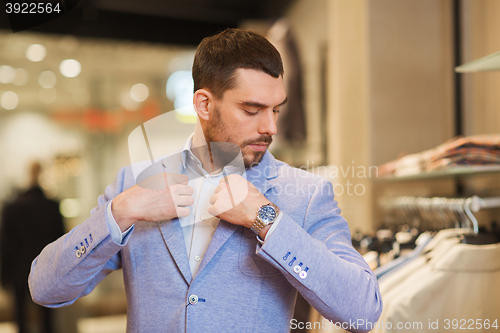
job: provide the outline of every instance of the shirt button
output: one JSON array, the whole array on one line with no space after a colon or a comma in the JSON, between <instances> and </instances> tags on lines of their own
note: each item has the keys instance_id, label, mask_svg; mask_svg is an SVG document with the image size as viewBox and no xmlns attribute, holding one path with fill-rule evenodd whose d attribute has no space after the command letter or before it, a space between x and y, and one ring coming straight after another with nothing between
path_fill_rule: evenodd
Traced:
<instances>
[{"instance_id":1,"label":"shirt button","mask_svg":"<svg viewBox=\"0 0 500 333\"><path fill-rule=\"evenodd\" d=\"M188 299L188 300L191 305L194 305L198 303L198 296L197 296L193 294L194 295L190 295Z\"/></svg>"},{"instance_id":2,"label":"shirt button","mask_svg":"<svg viewBox=\"0 0 500 333\"><path fill-rule=\"evenodd\" d=\"M194 257L194 259L197 263L198 262L201 260L201 257L197 255Z\"/></svg>"},{"instance_id":3,"label":"shirt button","mask_svg":"<svg viewBox=\"0 0 500 333\"><path fill-rule=\"evenodd\" d=\"M201 218L203 221L207 219L206 215L201 215Z\"/></svg>"},{"instance_id":4,"label":"shirt button","mask_svg":"<svg viewBox=\"0 0 500 333\"><path fill-rule=\"evenodd\" d=\"M305 271L301 271L303 272L300 272L299 276L301 279L305 279L307 276L307 272Z\"/></svg>"},{"instance_id":5,"label":"shirt button","mask_svg":"<svg viewBox=\"0 0 500 333\"><path fill-rule=\"evenodd\" d=\"M298 274L298 272L299 274L302 270L301 266L297 265L295 267L294 265L293 271Z\"/></svg>"}]
</instances>

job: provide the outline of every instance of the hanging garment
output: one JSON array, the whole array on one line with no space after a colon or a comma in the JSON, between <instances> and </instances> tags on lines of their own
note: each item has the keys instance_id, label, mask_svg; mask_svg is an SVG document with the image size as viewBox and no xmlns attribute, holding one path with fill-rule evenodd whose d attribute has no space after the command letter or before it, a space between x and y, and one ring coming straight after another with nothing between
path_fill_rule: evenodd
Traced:
<instances>
[{"instance_id":1,"label":"hanging garment","mask_svg":"<svg viewBox=\"0 0 500 333\"><path fill-rule=\"evenodd\" d=\"M463 234L467 230L459 229L446 229L438 232L433 238L429 240L421 251L421 254L413 260L405 265L403 265L393 274L388 274L379 279L379 285L381 292L383 305L383 311L378 323L382 320L386 321L384 316L387 304L390 303L392 297L399 292L399 289L392 293L393 289L396 288L416 271L421 268L434 256L439 257L442 253L446 253L450 248L458 243L458 235ZM325 318L320 315L316 323L321 323L321 329L316 329L315 333L334 333L349 332L332 324L325 323ZM363 256L365 259L371 255L367 256L370 252ZM419 332L424 332L427 330L422 330ZM377 330L372 331L376 332Z\"/></svg>"},{"instance_id":2,"label":"hanging garment","mask_svg":"<svg viewBox=\"0 0 500 333\"><path fill-rule=\"evenodd\" d=\"M385 288L381 287L384 309L377 328L372 332L397 332L456 331L473 326L476 332L488 332L492 330L483 327L487 319L492 326L500 313L500 244L484 245L477 245L461 244L459 237L444 239L430 254L421 267L401 279L397 285L390 287L388 283L396 281L397 276L392 277L384 282ZM479 320L483 324L480 329Z\"/></svg>"},{"instance_id":3,"label":"hanging garment","mask_svg":"<svg viewBox=\"0 0 500 333\"><path fill-rule=\"evenodd\" d=\"M446 229L440 231L429 243L424 249L420 256L410 263L400 268L398 271L379 280L379 286L381 289L382 298L384 302L389 302L391 296L390 291L398 286L407 278L422 267L434 256L439 256L442 252L446 252L451 247L457 243L457 236L464 233L465 231L461 229Z\"/></svg>"},{"instance_id":4,"label":"hanging garment","mask_svg":"<svg viewBox=\"0 0 500 333\"><path fill-rule=\"evenodd\" d=\"M419 244L417 246L414 250L405 256L402 256L374 270L375 275L379 281L385 276L388 276L394 273L420 256L425 249L426 245L433 239L430 233L424 233L418 237L421 241L417 240Z\"/></svg>"}]
</instances>

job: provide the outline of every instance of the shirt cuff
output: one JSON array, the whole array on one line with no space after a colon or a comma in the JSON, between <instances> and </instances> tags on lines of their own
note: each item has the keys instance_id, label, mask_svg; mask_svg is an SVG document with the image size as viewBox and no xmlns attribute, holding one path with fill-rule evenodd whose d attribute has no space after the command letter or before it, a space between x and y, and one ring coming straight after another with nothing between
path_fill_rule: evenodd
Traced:
<instances>
[{"instance_id":1,"label":"shirt cuff","mask_svg":"<svg viewBox=\"0 0 500 333\"><path fill-rule=\"evenodd\" d=\"M112 200L108 202L107 207L106 220L109 227L110 231L113 241L119 244L122 244L125 237L130 231L132 228L132 226L128 228L125 232L122 233L119 226L118 225L112 214L111 206L112 204Z\"/></svg>"},{"instance_id":2,"label":"shirt cuff","mask_svg":"<svg viewBox=\"0 0 500 333\"><path fill-rule=\"evenodd\" d=\"M265 240L266 239L272 234L281 220L283 215L283 213L281 210L276 220L271 226L266 235L264 240L262 240L257 234L257 240L261 243L259 244L264 244Z\"/></svg>"}]
</instances>

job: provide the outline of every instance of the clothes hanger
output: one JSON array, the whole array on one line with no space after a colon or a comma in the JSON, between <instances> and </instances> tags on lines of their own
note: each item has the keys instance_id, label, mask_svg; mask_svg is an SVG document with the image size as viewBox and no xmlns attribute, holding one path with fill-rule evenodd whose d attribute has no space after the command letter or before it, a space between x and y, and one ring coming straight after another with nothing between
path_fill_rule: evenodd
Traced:
<instances>
[{"instance_id":1,"label":"clothes hanger","mask_svg":"<svg viewBox=\"0 0 500 333\"><path fill-rule=\"evenodd\" d=\"M462 207L465 213L473 226L473 232L465 234L461 236L461 243L466 244L480 245L495 244L500 242L500 240L494 234L486 233L479 232L479 228L477 219L476 219L471 210L471 205L476 198L481 200L483 200L477 197L472 198L473 197L466 199Z\"/></svg>"}]
</instances>

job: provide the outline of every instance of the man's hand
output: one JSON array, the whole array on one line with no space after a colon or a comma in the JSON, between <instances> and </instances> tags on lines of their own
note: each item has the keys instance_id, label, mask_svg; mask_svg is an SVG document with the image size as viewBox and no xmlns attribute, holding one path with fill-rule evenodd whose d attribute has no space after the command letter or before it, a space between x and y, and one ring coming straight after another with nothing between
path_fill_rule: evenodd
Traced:
<instances>
[{"instance_id":1,"label":"man's hand","mask_svg":"<svg viewBox=\"0 0 500 333\"><path fill-rule=\"evenodd\" d=\"M240 175L230 175L221 179L219 186L215 189L214 194L210 199L210 206L207 211L212 215L216 216L230 223L238 225L242 225L250 229L255 220L257 211L261 206L270 203L263 194L260 193L256 187ZM268 228L263 228L267 231Z\"/></svg>"},{"instance_id":2,"label":"man's hand","mask_svg":"<svg viewBox=\"0 0 500 333\"><path fill-rule=\"evenodd\" d=\"M190 212L188 206L192 205L194 201L191 196L193 193L193 188L187 184L189 180L187 176L181 174L167 173L163 173L150 177L121 193L113 199L112 206L112 213L115 220L123 232L136 222L140 221L157 222L172 219L178 217L184 217L188 216Z\"/></svg>"}]
</instances>

